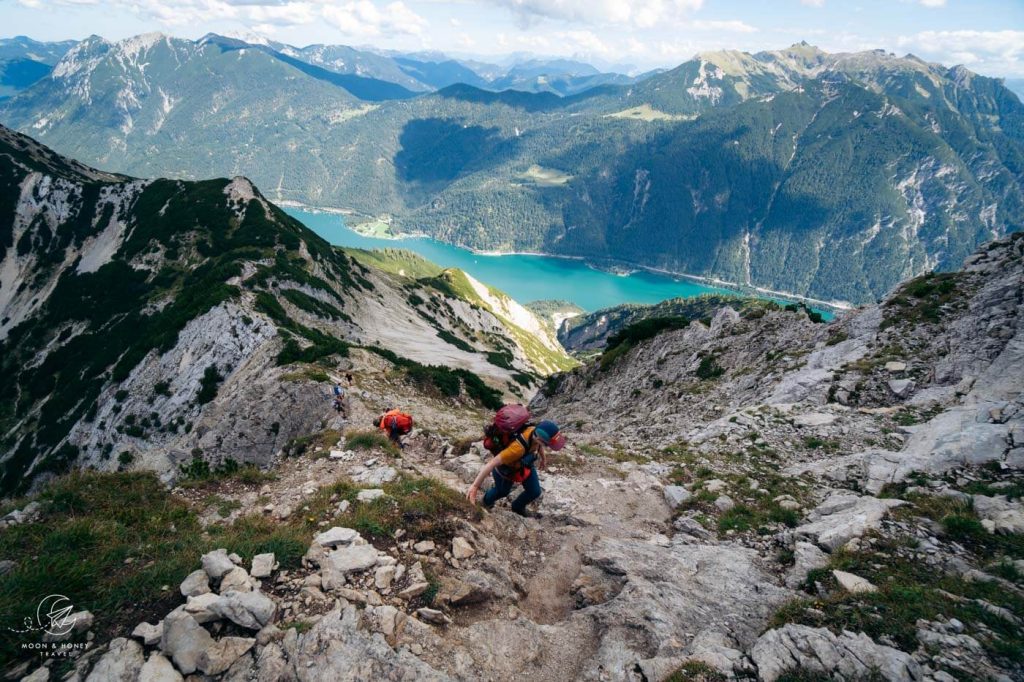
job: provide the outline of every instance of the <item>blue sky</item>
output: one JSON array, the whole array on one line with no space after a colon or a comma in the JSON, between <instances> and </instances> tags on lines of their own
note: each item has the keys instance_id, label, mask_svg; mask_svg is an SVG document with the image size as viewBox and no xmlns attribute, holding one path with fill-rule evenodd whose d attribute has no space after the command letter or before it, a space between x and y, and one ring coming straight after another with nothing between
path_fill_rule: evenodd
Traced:
<instances>
[{"instance_id":1,"label":"blue sky","mask_svg":"<svg viewBox=\"0 0 1024 682\"><path fill-rule=\"evenodd\" d=\"M114 40L153 30L193 38L212 32L240 35L253 34L294 44L335 43L414 51L435 50L468 56L494 57L516 52L583 58L604 65L630 65L635 70L678 64L699 51L732 48L752 51L777 48L804 40L833 52L879 48L949 64L962 63L985 75L1024 78L1024 0L411 0L0 0L0 24L4 37L20 34L47 40L78 38L95 33Z\"/></svg>"}]
</instances>

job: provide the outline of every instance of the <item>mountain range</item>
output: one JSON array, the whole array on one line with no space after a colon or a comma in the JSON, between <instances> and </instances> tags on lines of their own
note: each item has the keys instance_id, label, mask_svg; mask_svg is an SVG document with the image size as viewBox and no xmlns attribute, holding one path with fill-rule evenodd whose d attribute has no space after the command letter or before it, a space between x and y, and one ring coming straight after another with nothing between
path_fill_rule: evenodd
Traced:
<instances>
[{"instance_id":1,"label":"mountain range","mask_svg":"<svg viewBox=\"0 0 1024 682\"><path fill-rule=\"evenodd\" d=\"M820 299L861 303L879 298L905 277L955 266L979 244L1024 225L1024 105L1000 80L880 51L830 54L802 42L787 49L753 54L731 51L704 53L677 67L628 84L572 63L556 66L581 84L556 92L495 91L448 81L467 75L453 64L449 80L419 60L388 57L388 63L323 46L299 49L211 36L193 42L150 34L115 43L92 37L74 46L47 76L0 106L0 120L88 163L135 175L184 178L247 175L266 191L269 199L344 209L352 222L388 220L396 232L425 233L452 243L489 251L534 251L582 257L598 264L668 270ZM502 76L509 87L540 77L547 68L524 63ZM412 70L431 83L409 81Z\"/></svg>"}]
</instances>

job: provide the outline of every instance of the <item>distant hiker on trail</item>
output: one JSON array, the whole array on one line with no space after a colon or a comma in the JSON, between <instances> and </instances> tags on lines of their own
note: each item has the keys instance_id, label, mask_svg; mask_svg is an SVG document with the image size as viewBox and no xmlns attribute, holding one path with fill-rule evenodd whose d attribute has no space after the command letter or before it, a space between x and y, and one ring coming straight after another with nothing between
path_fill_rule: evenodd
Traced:
<instances>
[{"instance_id":1,"label":"distant hiker on trail","mask_svg":"<svg viewBox=\"0 0 1024 682\"><path fill-rule=\"evenodd\" d=\"M475 504L481 485L488 474L493 475L494 485L484 494L483 505L489 509L499 500L509 495L516 484L522 484L524 489L511 504L512 511L522 516L529 516L525 508L542 494L537 468L546 468L545 446L557 452L564 446L565 440L557 424L549 419L534 426L529 423L529 412L522 405L507 405L498 412L493 422L485 430L484 446L495 455L481 469L467 493L469 501ZM539 467L534 465L539 458Z\"/></svg>"},{"instance_id":2,"label":"distant hiker on trail","mask_svg":"<svg viewBox=\"0 0 1024 682\"><path fill-rule=\"evenodd\" d=\"M381 416L374 419L373 423L376 428L380 428L395 445L397 445L400 449L404 449L404 445L401 441L401 437L410 433L413 427L413 419L411 415L401 412L399 409L391 408Z\"/></svg>"},{"instance_id":3,"label":"distant hiker on trail","mask_svg":"<svg viewBox=\"0 0 1024 682\"><path fill-rule=\"evenodd\" d=\"M345 401L345 392L340 385L336 384L333 389L333 407L339 415L346 416Z\"/></svg>"},{"instance_id":4,"label":"distant hiker on trail","mask_svg":"<svg viewBox=\"0 0 1024 682\"><path fill-rule=\"evenodd\" d=\"M354 383L354 379L352 374L350 373L346 373L345 377L346 377L347 384L350 388Z\"/></svg>"}]
</instances>

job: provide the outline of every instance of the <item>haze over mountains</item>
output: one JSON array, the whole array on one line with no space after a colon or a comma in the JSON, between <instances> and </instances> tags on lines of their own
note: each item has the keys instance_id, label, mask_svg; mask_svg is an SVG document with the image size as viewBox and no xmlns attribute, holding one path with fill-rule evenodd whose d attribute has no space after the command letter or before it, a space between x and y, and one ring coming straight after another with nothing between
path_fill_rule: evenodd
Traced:
<instances>
[{"instance_id":1,"label":"haze over mountains","mask_svg":"<svg viewBox=\"0 0 1024 682\"><path fill-rule=\"evenodd\" d=\"M806 44L754 54L727 51L702 54L674 69L636 80L568 63L521 64L497 76L484 76L462 64L325 46L299 48L211 36L193 42L154 34L113 43L94 37L75 45L45 77L0 106L0 120L88 163L136 175L193 178L245 174L275 200L347 209L355 221L385 218L396 232L418 232L477 249L531 251L583 257L598 263L658 268L823 299L860 303L880 297L902 279L936 268L954 267L980 243L1024 226L1024 105L1000 80L880 51L832 55Z\"/></svg>"}]
</instances>

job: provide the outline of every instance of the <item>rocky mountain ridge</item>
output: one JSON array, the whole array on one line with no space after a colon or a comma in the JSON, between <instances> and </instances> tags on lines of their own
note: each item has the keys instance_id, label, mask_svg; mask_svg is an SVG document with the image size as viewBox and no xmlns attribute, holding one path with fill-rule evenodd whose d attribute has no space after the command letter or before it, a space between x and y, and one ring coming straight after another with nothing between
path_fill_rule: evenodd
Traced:
<instances>
[{"instance_id":1,"label":"rocky mountain ridge","mask_svg":"<svg viewBox=\"0 0 1024 682\"><path fill-rule=\"evenodd\" d=\"M447 283L412 280L369 268L348 258L271 204L244 177L195 183L134 179L100 172L64 159L26 137L0 127L3 230L0 234L0 343L3 349L3 410L0 414L4 491L23 488L39 475L84 465L108 470L134 463L171 477L192 458L264 464L291 439L309 432L329 417L327 370L352 365L348 358L356 347L370 348L415 382L478 405L494 406L502 395L522 395L542 374L572 363L552 338L524 350L517 338L535 338L541 323L521 307L511 312L505 295L468 298Z\"/></svg>"}]
</instances>

